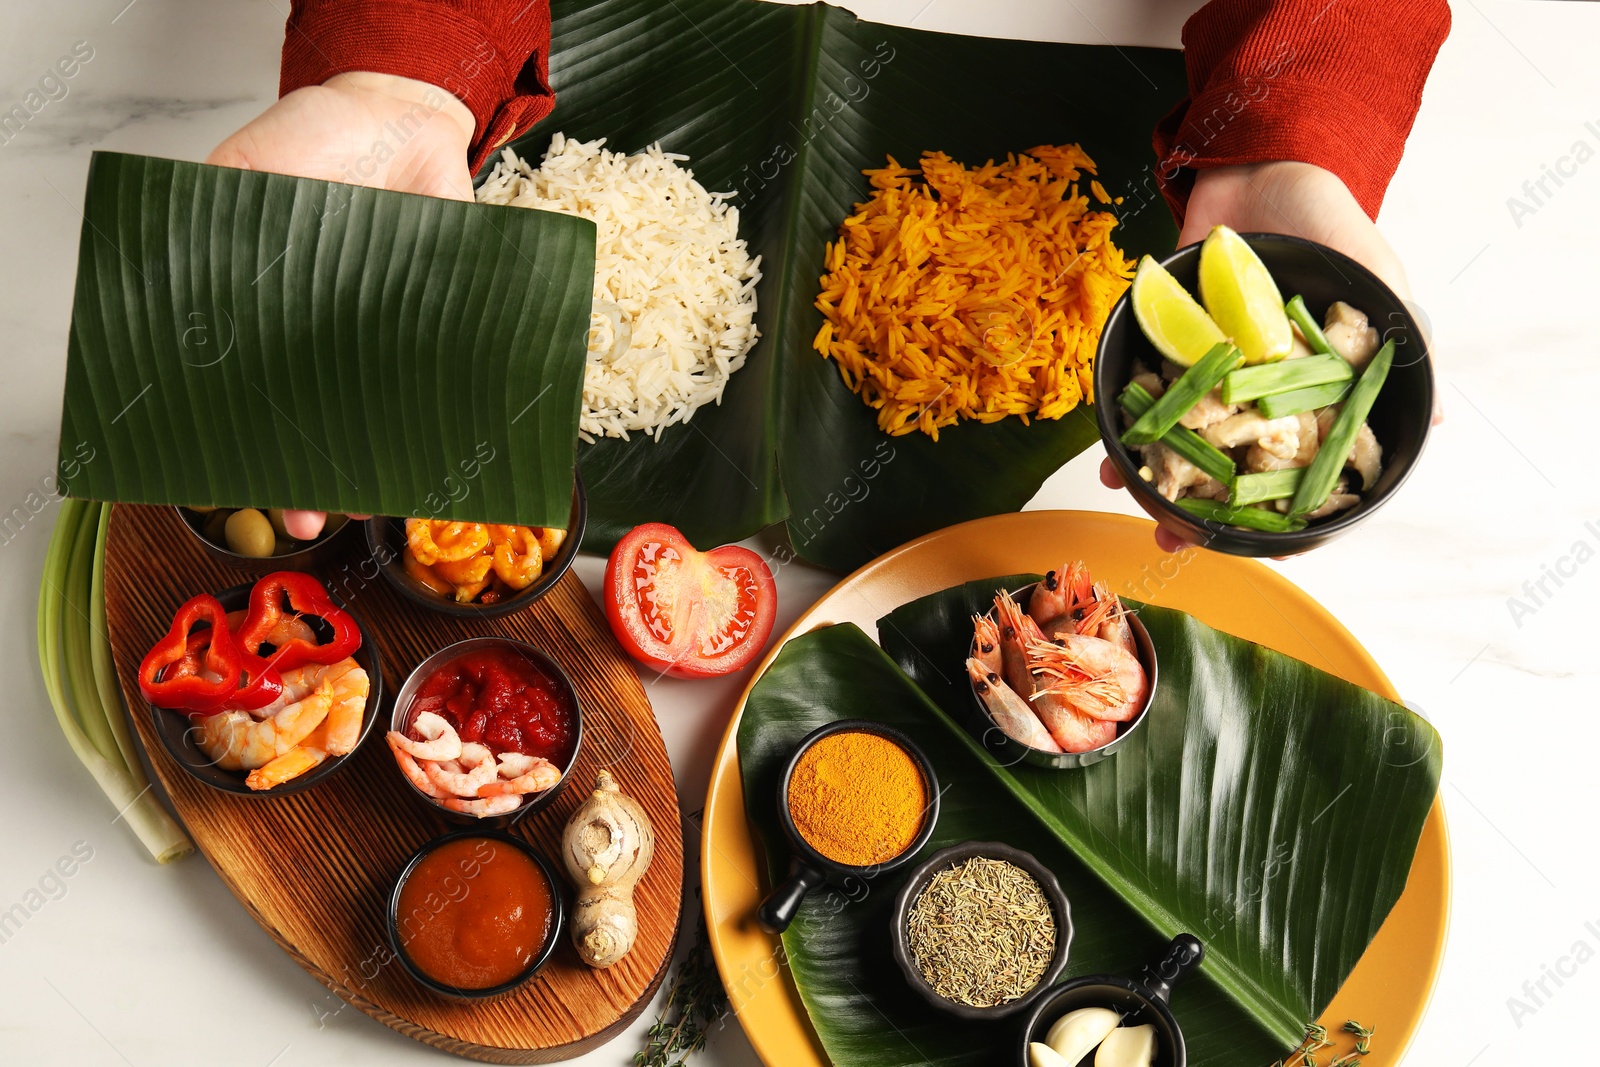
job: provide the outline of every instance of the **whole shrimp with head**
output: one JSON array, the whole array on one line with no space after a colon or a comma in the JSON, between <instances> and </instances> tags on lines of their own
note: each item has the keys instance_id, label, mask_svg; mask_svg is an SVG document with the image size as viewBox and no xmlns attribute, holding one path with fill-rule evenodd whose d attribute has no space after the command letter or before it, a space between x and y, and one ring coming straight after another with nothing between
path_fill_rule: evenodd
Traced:
<instances>
[{"instance_id":1,"label":"whole shrimp with head","mask_svg":"<svg viewBox=\"0 0 1600 1067\"><path fill-rule=\"evenodd\" d=\"M992 616L974 616L974 637L967 669L976 694L998 728L1018 742L1046 752L1083 752L1103 746L1116 738L1119 723L1131 721L1141 712L1149 695L1148 678L1135 643L1126 608L1104 583L1095 582L1085 564L1076 560L1048 573L1033 589L1025 609L1007 590L996 594Z\"/></svg>"}]
</instances>

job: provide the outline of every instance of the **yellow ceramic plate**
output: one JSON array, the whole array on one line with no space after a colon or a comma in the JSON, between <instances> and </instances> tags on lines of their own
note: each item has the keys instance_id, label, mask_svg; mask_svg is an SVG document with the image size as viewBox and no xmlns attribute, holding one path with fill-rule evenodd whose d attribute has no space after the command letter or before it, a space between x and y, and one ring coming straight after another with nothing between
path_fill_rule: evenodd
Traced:
<instances>
[{"instance_id":1,"label":"yellow ceramic plate","mask_svg":"<svg viewBox=\"0 0 1600 1067\"><path fill-rule=\"evenodd\" d=\"M875 636L875 621L900 604L965 581L1003 574L1052 569L1068 558L1080 558L1117 593L1190 612L1212 626L1283 652L1396 700L1394 688L1355 638L1303 591L1254 560L1201 551L1170 557L1157 550L1149 521L1098 513L1024 512L970 522L934 533L886 554L848 577L817 602L774 647L760 668L764 670L787 638L828 623L853 622ZM712 947L725 985L747 1035L767 1067L821 1067L829 1063L784 966L780 940L759 930L752 917L763 891L764 869L758 846L746 820L735 742L742 697L718 751L705 808L702 848L703 891ZM1365 1067L1390 1067L1399 1063L1423 1016L1441 961L1449 916L1449 857L1443 810L1437 798L1423 829L1408 884L1382 928L1321 1020L1333 1030L1351 1017L1376 1027L1378 1036Z\"/></svg>"}]
</instances>

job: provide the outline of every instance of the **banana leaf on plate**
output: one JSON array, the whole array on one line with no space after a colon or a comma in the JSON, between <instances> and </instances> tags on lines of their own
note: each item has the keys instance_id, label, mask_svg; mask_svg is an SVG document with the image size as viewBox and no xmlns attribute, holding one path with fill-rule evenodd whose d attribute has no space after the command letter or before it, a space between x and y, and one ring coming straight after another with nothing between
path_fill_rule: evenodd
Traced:
<instances>
[{"instance_id":1,"label":"banana leaf on plate","mask_svg":"<svg viewBox=\"0 0 1600 1067\"><path fill-rule=\"evenodd\" d=\"M766 847L771 876L780 876L788 860L775 812L776 778L798 739L823 722L851 716L897 725L926 750L945 790L931 850L969 838L999 839L1032 852L1057 874L1071 902L1076 932L1066 974L1135 971L1177 931L1195 932L1208 946L1201 973L1175 995L1173 1005L1195 1063L1257 1065L1284 1055L1332 998L1401 893L1438 780L1441 747L1432 728L1405 708L1298 661L1215 630L1189 615L1149 605L1138 608L1157 650L1161 679L1145 726L1115 757L1081 771L1055 772L996 763L964 725L971 713L961 672L973 612L988 603L995 588L1032 580L1019 576L967 584L902 606L878 622L882 650L854 625L837 625L791 639L750 693L737 739L748 813ZM782 940L791 973L822 1044L836 1065L981 1064L1009 1057L1017 1022L977 1027L934 1014L906 988L888 953L887 910L902 874L873 881L853 902L834 889L812 896Z\"/></svg>"},{"instance_id":2,"label":"banana leaf on plate","mask_svg":"<svg viewBox=\"0 0 1600 1067\"><path fill-rule=\"evenodd\" d=\"M1081 407L1062 420L959 425L942 432L938 443L916 433L891 438L877 430L873 412L841 382L837 368L810 348L822 319L813 307L826 244L869 187L861 169L884 165L887 154L910 166L928 149L974 165L1042 144L1079 142L1099 166L1099 178L1112 195L1124 197L1113 238L1129 257L1171 249L1176 233L1155 189L1150 129L1185 92L1182 59L1177 51L1025 42L944 34L867 23L825 4L792 6L735 0L554 0L550 79L558 97L555 112L510 147L536 164L555 132L586 140L604 137L610 149L634 152L654 142L683 154L705 188L735 193L743 237L763 260L757 321L763 335L721 401L653 438L603 439L580 450L590 507L588 548L603 551L640 521L670 521L701 547L741 538L786 517L792 546L807 560L845 571L921 533L963 520L1020 508L1055 469L1098 439L1091 413Z\"/></svg>"}]
</instances>

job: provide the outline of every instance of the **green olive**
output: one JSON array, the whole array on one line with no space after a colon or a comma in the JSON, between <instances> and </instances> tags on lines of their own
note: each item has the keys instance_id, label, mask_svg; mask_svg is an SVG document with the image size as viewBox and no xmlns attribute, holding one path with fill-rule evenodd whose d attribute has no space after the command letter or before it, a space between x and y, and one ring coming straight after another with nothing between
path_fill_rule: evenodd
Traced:
<instances>
[{"instance_id":1,"label":"green olive","mask_svg":"<svg viewBox=\"0 0 1600 1067\"><path fill-rule=\"evenodd\" d=\"M216 545L221 546L225 545L225 526L228 518L233 512L228 509L216 509L206 515L201 527L202 536L207 540Z\"/></svg>"},{"instance_id":2,"label":"green olive","mask_svg":"<svg viewBox=\"0 0 1600 1067\"><path fill-rule=\"evenodd\" d=\"M252 507L235 511L226 521L225 536L227 546L232 552L251 557L262 558L272 556L276 544L272 524L262 512Z\"/></svg>"},{"instance_id":3,"label":"green olive","mask_svg":"<svg viewBox=\"0 0 1600 1067\"><path fill-rule=\"evenodd\" d=\"M279 539L290 538L283 521L283 508L270 508L266 510L266 515Z\"/></svg>"}]
</instances>

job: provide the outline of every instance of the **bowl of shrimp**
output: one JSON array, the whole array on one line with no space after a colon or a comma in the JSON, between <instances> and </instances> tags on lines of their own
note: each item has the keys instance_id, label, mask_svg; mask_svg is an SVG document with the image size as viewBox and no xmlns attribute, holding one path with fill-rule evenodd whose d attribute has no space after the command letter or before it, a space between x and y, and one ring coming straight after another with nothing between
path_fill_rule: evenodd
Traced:
<instances>
[{"instance_id":1,"label":"bowl of shrimp","mask_svg":"<svg viewBox=\"0 0 1600 1067\"><path fill-rule=\"evenodd\" d=\"M165 750L190 776L215 789L242 796L271 798L295 794L314 787L336 774L372 733L383 694L381 662L377 647L355 613L335 599L335 604L349 616L364 638L352 655L332 665L311 663L282 672L283 693L274 703L253 711L225 711L195 718L181 711L149 705L155 730ZM333 629L320 618L285 613L273 635L281 641L295 637L327 641ZM253 583L245 583L216 594L233 625L248 605ZM321 720L309 730L303 728L312 717Z\"/></svg>"},{"instance_id":2,"label":"bowl of shrimp","mask_svg":"<svg viewBox=\"0 0 1600 1067\"><path fill-rule=\"evenodd\" d=\"M372 517L364 523L370 553L388 582L407 599L427 609L460 618L495 619L528 608L555 585L569 569L581 546L587 521L586 493L580 476L574 471L573 502L565 530L425 518Z\"/></svg>"},{"instance_id":3,"label":"bowl of shrimp","mask_svg":"<svg viewBox=\"0 0 1600 1067\"><path fill-rule=\"evenodd\" d=\"M1284 299L1291 345L1285 358L1237 368L1193 401L1179 386L1205 359L1186 369L1163 356L1139 324L1130 288L1113 308L1103 328L1094 367L1095 418L1110 461L1143 511L1182 540L1228 553L1254 557L1287 556L1318 547L1358 526L1395 495L1419 461L1432 421L1435 386L1425 331L1412 307L1371 271L1331 248L1296 237L1266 233L1239 234ZM1157 440L1125 445L1134 431L1136 404L1157 403L1170 393L1184 409L1176 424ZM1158 263L1188 294L1199 294L1202 252L1207 241L1179 249ZM1324 371L1340 380L1293 389L1285 371ZM1316 461L1330 441L1348 449L1342 463ZM1369 368L1382 364L1369 398L1361 386ZM1298 484L1302 478L1321 487L1302 502ZM1254 375L1255 389L1231 379ZM1326 485L1317 468L1336 476ZM1339 419L1346 407L1354 409L1349 420Z\"/></svg>"},{"instance_id":4,"label":"bowl of shrimp","mask_svg":"<svg viewBox=\"0 0 1600 1067\"><path fill-rule=\"evenodd\" d=\"M1055 769L1076 769L1093 765L1117 753L1146 720L1158 682L1155 650L1144 624L1102 583L1094 582L1084 563L1073 562L1018 590L998 589L992 610L973 617L974 633L966 665L980 741L1002 764L1024 763Z\"/></svg>"},{"instance_id":5,"label":"bowl of shrimp","mask_svg":"<svg viewBox=\"0 0 1600 1067\"><path fill-rule=\"evenodd\" d=\"M556 660L526 642L503 637L478 637L456 642L430 655L413 670L396 696L386 740L398 771L415 794L448 819L482 825L508 825L551 804L568 783L583 741L582 708L575 688Z\"/></svg>"}]
</instances>

